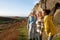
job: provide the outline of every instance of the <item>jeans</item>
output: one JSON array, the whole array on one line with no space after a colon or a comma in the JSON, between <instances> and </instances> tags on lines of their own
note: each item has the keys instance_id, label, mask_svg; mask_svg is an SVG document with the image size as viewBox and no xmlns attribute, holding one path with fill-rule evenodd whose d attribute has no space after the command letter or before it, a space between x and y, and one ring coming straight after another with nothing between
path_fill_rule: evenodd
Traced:
<instances>
[{"instance_id":1,"label":"jeans","mask_svg":"<svg viewBox=\"0 0 60 40\"><path fill-rule=\"evenodd\" d=\"M29 38L30 39L34 39L35 38L35 34L36 30L35 24L30 24L29 27L29 32L28 30Z\"/></svg>"},{"instance_id":2,"label":"jeans","mask_svg":"<svg viewBox=\"0 0 60 40\"><path fill-rule=\"evenodd\" d=\"M39 35L41 34L37 32L36 39L37 40L42 40L42 35Z\"/></svg>"}]
</instances>

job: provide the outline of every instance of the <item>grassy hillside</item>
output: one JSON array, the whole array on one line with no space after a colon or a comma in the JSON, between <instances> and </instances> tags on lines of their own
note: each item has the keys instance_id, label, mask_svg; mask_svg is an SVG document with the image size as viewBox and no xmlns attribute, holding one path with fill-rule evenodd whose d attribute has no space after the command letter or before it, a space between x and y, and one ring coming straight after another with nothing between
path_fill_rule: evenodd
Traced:
<instances>
[{"instance_id":1,"label":"grassy hillside","mask_svg":"<svg viewBox=\"0 0 60 40\"><path fill-rule=\"evenodd\" d=\"M10 23L10 22L6 24L7 23L1 24L0 25L0 40L28 40L28 31L26 26L27 24L27 18L25 18L23 19L25 20L21 20L24 18L19 19L20 20L22 21L15 21L17 22L13 21ZM58 25L57 24L56 29L58 32L56 33L60 33L60 25ZM44 31L43 36L43 40L47 40L47 37ZM59 35L55 37L54 38L53 40L60 40L60 35Z\"/></svg>"},{"instance_id":2,"label":"grassy hillside","mask_svg":"<svg viewBox=\"0 0 60 40\"><path fill-rule=\"evenodd\" d=\"M22 25L23 24L24 27L27 24L23 22L27 20L22 20L23 18L19 18L20 19L12 20L13 18L8 18L6 19L5 17L0 20L0 40L17 40L20 34L20 31L16 30L19 29ZM10 20L7 20L7 19L10 19ZM4 19L5 18L5 19ZM11 20L12 20L12 21ZM19 20L19 21L18 20ZM9 22L8 22L9 21ZM21 30L22 30L22 29Z\"/></svg>"}]
</instances>

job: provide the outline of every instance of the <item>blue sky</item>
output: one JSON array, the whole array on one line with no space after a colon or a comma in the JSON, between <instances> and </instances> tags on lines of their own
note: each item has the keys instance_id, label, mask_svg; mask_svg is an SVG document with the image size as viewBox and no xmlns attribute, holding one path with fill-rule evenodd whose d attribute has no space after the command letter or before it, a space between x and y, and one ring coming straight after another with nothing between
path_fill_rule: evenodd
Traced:
<instances>
[{"instance_id":1,"label":"blue sky","mask_svg":"<svg viewBox=\"0 0 60 40\"><path fill-rule=\"evenodd\" d=\"M31 11L35 4L36 2L37 4L38 0L0 0L0 16L28 16L30 11Z\"/></svg>"}]
</instances>

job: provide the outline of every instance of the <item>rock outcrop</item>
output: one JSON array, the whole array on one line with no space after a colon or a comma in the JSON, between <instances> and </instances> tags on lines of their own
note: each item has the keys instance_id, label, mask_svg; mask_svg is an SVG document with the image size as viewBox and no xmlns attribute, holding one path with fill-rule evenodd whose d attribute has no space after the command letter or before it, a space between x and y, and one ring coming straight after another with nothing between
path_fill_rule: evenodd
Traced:
<instances>
[{"instance_id":1,"label":"rock outcrop","mask_svg":"<svg viewBox=\"0 0 60 40\"><path fill-rule=\"evenodd\" d=\"M40 11L42 7L44 9L48 9L52 10L52 9L58 1L59 4L60 2L60 0L40 0L39 3L36 4L33 9L36 11ZM54 22L60 23L60 17L59 19L60 15L60 11L58 14L56 11L54 18L55 21Z\"/></svg>"}]
</instances>

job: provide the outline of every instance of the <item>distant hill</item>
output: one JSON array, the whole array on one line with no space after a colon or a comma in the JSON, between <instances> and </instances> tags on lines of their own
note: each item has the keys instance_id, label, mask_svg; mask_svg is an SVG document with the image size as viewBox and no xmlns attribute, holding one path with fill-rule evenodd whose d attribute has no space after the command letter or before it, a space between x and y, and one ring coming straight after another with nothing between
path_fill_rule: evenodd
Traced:
<instances>
[{"instance_id":1,"label":"distant hill","mask_svg":"<svg viewBox=\"0 0 60 40\"><path fill-rule=\"evenodd\" d=\"M18 22L25 20L26 22L26 17L16 17L18 16L10 17L4 17L0 16L0 23L4 23L15 22L20 21Z\"/></svg>"},{"instance_id":2,"label":"distant hill","mask_svg":"<svg viewBox=\"0 0 60 40\"><path fill-rule=\"evenodd\" d=\"M0 20L8 21L13 20L17 20L12 18L6 17L0 17Z\"/></svg>"}]
</instances>

